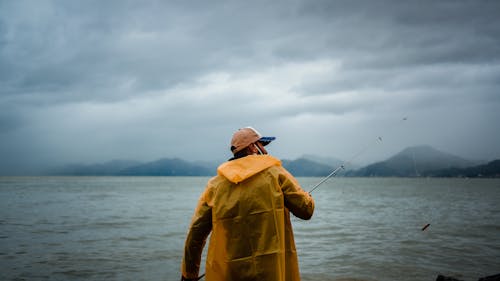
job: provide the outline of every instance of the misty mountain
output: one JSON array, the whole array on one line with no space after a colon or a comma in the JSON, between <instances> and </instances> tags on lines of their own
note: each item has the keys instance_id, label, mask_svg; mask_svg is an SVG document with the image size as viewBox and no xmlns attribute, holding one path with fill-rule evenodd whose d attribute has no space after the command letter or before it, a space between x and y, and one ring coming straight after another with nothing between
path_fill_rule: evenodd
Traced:
<instances>
[{"instance_id":1,"label":"misty mountain","mask_svg":"<svg viewBox=\"0 0 500 281\"><path fill-rule=\"evenodd\" d=\"M500 178L500 160L495 160L486 164L465 168L451 168L427 172L426 176L441 177L493 177Z\"/></svg>"},{"instance_id":2,"label":"misty mountain","mask_svg":"<svg viewBox=\"0 0 500 281\"><path fill-rule=\"evenodd\" d=\"M129 167L120 171L117 175L140 176L206 176L215 175L215 170L210 168L207 166L189 162L178 158L168 159L170 158L165 158L159 160L132 167Z\"/></svg>"},{"instance_id":3,"label":"misty mountain","mask_svg":"<svg viewBox=\"0 0 500 281\"><path fill-rule=\"evenodd\" d=\"M345 162L341 160L340 159L332 157L327 157L309 154L305 154L299 158L300 160L300 158L308 160L321 164L326 165L330 167L337 167L343 164Z\"/></svg>"},{"instance_id":4,"label":"misty mountain","mask_svg":"<svg viewBox=\"0 0 500 281\"><path fill-rule=\"evenodd\" d=\"M433 171L454 168L463 168L473 166L475 163L457 156L434 149L430 146L425 145L419 146L409 147L398 153L387 160L375 163L364 167L351 173L347 174L351 176L377 176L384 177L388 176L411 177L426 175Z\"/></svg>"},{"instance_id":5,"label":"misty mountain","mask_svg":"<svg viewBox=\"0 0 500 281\"><path fill-rule=\"evenodd\" d=\"M419 176L442 177L474 177L478 176L493 177L500 175L500 159L484 165L474 166L474 162L437 150L429 146L416 146L407 148L386 160L369 165L357 170L340 171L338 175L366 177L367 176L392 177L412 177ZM209 162L190 162L177 158L165 158L145 163L127 160L115 160L99 164L85 165L81 164L75 165L70 165L60 168L51 170L48 175L104 176L212 176L216 174L216 168L221 163ZM325 176L341 165L342 161L338 159L306 155L294 160L282 160L282 165L295 176L300 177L314 176L321 177Z\"/></svg>"},{"instance_id":6,"label":"misty mountain","mask_svg":"<svg viewBox=\"0 0 500 281\"><path fill-rule=\"evenodd\" d=\"M312 161L308 159L302 158L294 160L282 160L282 166L286 169L292 174L297 177L308 176L325 176L332 172L332 168L330 166Z\"/></svg>"},{"instance_id":7,"label":"misty mountain","mask_svg":"<svg viewBox=\"0 0 500 281\"><path fill-rule=\"evenodd\" d=\"M139 176L143 175L154 176L210 176L215 175L218 164L214 163L198 162L194 163L188 162L178 158L172 159L164 159L127 168L119 172L118 175L124 175ZM296 160L283 160L282 163L284 167L296 176L325 176L331 172L332 168L329 166L311 161L303 158L300 158Z\"/></svg>"},{"instance_id":8,"label":"misty mountain","mask_svg":"<svg viewBox=\"0 0 500 281\"><path fill-rule=\"evenodd\" d=\"M140 165L142 164L142 162L131 160L114 160L103 163L86 165L87 164L69 164L62 167L53 168L45 172L46 175L60 175L83 176L106 176L117 175L122 171L128 168Z\"/></svg>"},{"instance_id":9,"label":"misty mountain","mask_svg":"<svg viewBox=\"0 0 500 281\"><path fill-rule=\"evenodd\" d=\"M98 176L211 176L216 174L216 169L220 163L210 162L190 162L177 158L165 158L145 163L134 161L120 160L116 160L98 164L85 165L83 164L74 164L51 170L45 174L52 175ZM333 168L327 165L319 163L304 158L300 158L295 160L282 160L283 166L293 174L297 176L324 176L329 174Z\"/></svg>"},{"instance_id":10,"label":"misty mountain","mask_svg":"<svg viewBox=\"0 0 500 281\"><path fill-rule=\"evenodd\" d=\"M359 166L351 163L347 163L343 160L337 158L331 157L318 156L316 155L306 154L301 157L312 161L315 162L329 166L332 170L330 172L342 165L346 166L345 167L345 170L340 170L338 174L341 175L345 173L346 171L358 169L361 167Z\"/></svg>"},{"instance_id":11,"label":"misty mountain","mask_svg":"<svg viewBox=\"0 0 500 281\"><path fill-rule=\"evenodd\" d=\"M168 158L164 158L155 161L144 163L138 161L122 160L115 160L103 163L86 165L84 164L72 164L62 167L54 168L45 173L47 175L60 175L83 176L207 176L215 174L216 166L215 164L203 163L193 163L177 158L170 159Z\"/></svg>"}]
</instances>

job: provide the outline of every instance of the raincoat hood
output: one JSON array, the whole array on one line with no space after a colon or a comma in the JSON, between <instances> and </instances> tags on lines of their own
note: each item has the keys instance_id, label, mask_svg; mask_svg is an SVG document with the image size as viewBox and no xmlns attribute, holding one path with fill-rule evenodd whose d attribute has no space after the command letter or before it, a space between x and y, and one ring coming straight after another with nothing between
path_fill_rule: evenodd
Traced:
<instances>
[{"instance_id":1,"label":"raincoat hood","mask_svg":"<svg viewBox=\"0 0 500 281\"><path fill-rule=\"evenodd\" d=\"M281 166L281 161L269 155L249 155L249 156L226 162L219 166L217 170L218 174L226 178L230 181L237 184L268 168L272 166Z\"/></svg>"}]
</instances>

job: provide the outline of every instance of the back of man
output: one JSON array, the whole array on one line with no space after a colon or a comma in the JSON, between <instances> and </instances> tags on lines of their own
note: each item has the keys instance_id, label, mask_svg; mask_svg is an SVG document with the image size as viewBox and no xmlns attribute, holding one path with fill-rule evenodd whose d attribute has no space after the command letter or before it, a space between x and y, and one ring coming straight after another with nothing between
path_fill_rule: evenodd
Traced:
<instances>
[{"instance_id":1,"label":"back of man","mask_svg":"<svg viewBox=\"0 0 500 281\"><path fill-rule=\"evenodd\" d=\"M206 281L238 280L295 281L300 280L297 255L290 218L290 211L299 218L308 219L312 216L314 209L314 202L308 193L303 191L293 176L284 169L278 159L268 155L250 155L223 163L218 169L218 175L210 180L198 203L186 241L182 270L185 279L197 277L201 252L208 234L212 231L208 251L206 265Z\"/></svg>"}]
</instances>

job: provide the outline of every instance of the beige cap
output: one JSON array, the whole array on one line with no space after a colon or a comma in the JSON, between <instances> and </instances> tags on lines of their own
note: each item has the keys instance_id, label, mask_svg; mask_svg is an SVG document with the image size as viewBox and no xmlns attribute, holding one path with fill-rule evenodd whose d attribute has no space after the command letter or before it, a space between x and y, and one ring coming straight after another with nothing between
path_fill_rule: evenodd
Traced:
<instances>
[{"instance_id":1,"label":"beige cap","mask_svg":"<svg viewBox=\"0 0 500 281\"><path fill-rule=\"evenodd\" d=\"M251 127L246 127L240 129L234 133L231 142L231 150L233 154L238 152L253 143L257 141L261 141L264 146L268 144L276 138L274 137L262 137L258 131Z\"/></svg>"}]
</instances>

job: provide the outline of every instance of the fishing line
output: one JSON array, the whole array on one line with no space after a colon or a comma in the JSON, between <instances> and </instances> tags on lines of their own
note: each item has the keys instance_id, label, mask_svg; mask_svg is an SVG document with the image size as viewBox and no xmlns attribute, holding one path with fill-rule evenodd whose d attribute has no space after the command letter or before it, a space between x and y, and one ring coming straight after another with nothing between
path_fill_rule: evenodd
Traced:
<instances>
[{"instance_id":1,"label":"fishing line","mask_svg":"<svg viewBox=\"0 0 500 281\"><path fill-rule=\"evenodd\" d=\"M420 175L417 169L417 166L415 158L415 153L414 148L411 148L413 161L415 174L416 177L419 177Z\"/></svg>"},{"instance_id":2,"label":"fishing line","mask_svg":"<svg viewBox=\"0 0 500 281\"><path fill-rule=\"evenodd\" d=\"M345 161L339 166L333 170L330 174L325 177L315 185L313 186L309 192L310 195L316 188L317 188L322 184L328 180L329 178L334 177L337 175L340 170L344 170L346 165L352 163L352 161L364 153L370 148L376 145L377 144L382 143L383 138L380 136L378 137L377 137L374 143L370 143L363 148L351 157L349 160ZM405 117L401 119L402 122L406 121L409 118Z\"/></svg>"},{"instance_id":3,"label":"fishing line","mask_svg":"<svg viewBox=\"0 0 500 281\"><path fill-rule=\"evenodd\" d=\"M346 165L353 163L351 162L369 149L373 144L369 144L353 156L347 161L342 162L342 164L335 169L328 175L319 182L314 186L313 186L309 192L310 194L313 191L330 178L336 176L337 174L341 169L344 170ZM382 141L382 137L378 137L376 140L375 144L377 144Z\"/></svg>"},{"instance_id":4,"label":"fishing line","mask_svg":"<svg viewBox=\"0 0 500 281\"><path fill-rule=\"evenodd\" d=\"M370 143L364 147L350 158L349 160L345 161L339 166L333 170L333 171L314 186L313 186L309 192L309 194L311 193L330 178L336 176L338 172L342 169L343 170L347 164L351 164L355 159L364 153L370 148L377 144L381 143L382 141L382 137L380 136L378 137L377 137L374 143ZM202 279L205 275L206 274L203 274L197 278L193 280L198 280ZM406 121L408 117L404 117L401 121ZM261 150L256 146L258 150L261 154L263 154ZM424 230L428 227L428 225L423 229L421 230Z\"/></svg>"}]
</instances>

